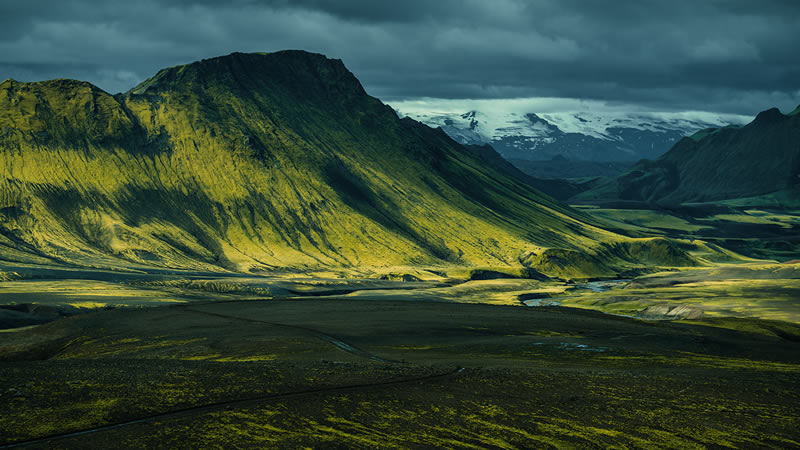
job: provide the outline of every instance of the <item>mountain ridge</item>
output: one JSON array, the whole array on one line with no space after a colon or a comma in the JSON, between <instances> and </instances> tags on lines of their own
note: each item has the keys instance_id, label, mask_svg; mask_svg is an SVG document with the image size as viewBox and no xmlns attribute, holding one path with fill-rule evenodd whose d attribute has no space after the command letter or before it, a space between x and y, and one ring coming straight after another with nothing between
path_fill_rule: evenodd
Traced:
<instances>
[{"instance_id":1,"label":"mountain ridge","mask_svg":"<svg viewBox=\"0 0 800 450\"><path fill-rule=\"evenodd\" d=\"M771 108L760 113L747 125L706 129L681 140L667 153L655 160L643 160L620 176L600 186L576 196L578 200L607 200L616 199L642 201L655 204L670 205L686 202L699 202L723 200L756 196L793 188L800 183L800 116L794 113L784 114L776 108Z\"/></svg>"},{"instance_id":2,"label":"mountain ridge","mask_svg":"<svg viewBox=\"0 0 800 450\"><path fill-rule=\"evenodd\" d=\"M656 158L671 148L678 140L699 130L724 125L735 118L705 113L659 113L607 111L603 112L581 111L546 113L535 112L536 104L531 104L525 109L521 106L510 106L508 111L482 111L474 109L464 113L437 112L436 101L429 105L425 102L399 102L394 105L400 112L434 127L440 127L461 144L490 144L506 158L513 160L545 161L560 156L576 161L635 162L643 158Z\"/></svg>"},{"instance_id":3,"label":"mountain ridge","mask_svg":"<svg viewBox=\"0 0 800 450\"><path fill-rule=\"evenodd\" d=\"M9 84L0 90L0 147L3 154L0 178L0 256L9 261L29 263L55 262L98 267L164 267L197 270L251 271L435 265L539 267L550 275L610 276L641 263L630 248L673 246L655 241L634 242L593 225L591 219L490 166L473 151L454 142L445 133L412 120L399 118L390 107L368 95L353 74L339 61L299 50L266 54L233 54L164 69L126 94L113 96L87 84L58 81L47 84ZM44 137L37 135L51 125L55 131Z\"/></svg>"}]
</instances>

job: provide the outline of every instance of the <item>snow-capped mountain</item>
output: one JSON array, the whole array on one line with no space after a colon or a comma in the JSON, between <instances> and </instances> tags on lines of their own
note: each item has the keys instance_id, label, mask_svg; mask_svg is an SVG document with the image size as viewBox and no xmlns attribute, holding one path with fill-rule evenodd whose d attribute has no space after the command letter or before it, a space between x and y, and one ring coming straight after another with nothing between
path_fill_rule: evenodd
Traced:
<instances>
[{"instance_id":1,"label":"snow-capped mountain","mask_svg":"<svg viewBox=\"0 0 800 450\"><path fill-rule=\"evenodd\" d=\"M706 128L745 123L751 118L735 115L723 115L704 112L629 112L616 108L603 108L594 103L582 102L578 106L586 107L585 110L546 112L525 109L526 105L514 100L508 101L508 109L503 109L501 100L476 101L478 108L462 112L453 110L455 106L468 106L462 101L442 101L423 100L392 103L400 115L410 117L434 127L440 127L454 139L465 144L490 144L507 159L546 160L559 156L572 160L603 161L636 161L642 158L653 159L666 152L681 138ZM526 107L537 108L535 101ZM479 106L488 106L485 110Z\"/></svg>"}]
</instances>

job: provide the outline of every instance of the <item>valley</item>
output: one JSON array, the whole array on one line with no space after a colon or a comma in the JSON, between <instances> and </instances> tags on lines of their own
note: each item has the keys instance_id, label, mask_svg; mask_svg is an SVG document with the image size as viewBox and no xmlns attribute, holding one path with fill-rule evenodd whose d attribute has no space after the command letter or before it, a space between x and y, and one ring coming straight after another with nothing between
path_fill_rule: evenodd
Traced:
<instances>
[{"instance_id":1,"label":"valley","mask_svg":"<svg viewBox=\"0 0 800 450\"><path fill-rule=\"evenodd\" d=\"M514 166L482 138L463 145L437 129L403 116L368 93L341 61L301 50L271 53L237 53L167 68L125 93L112 95L84 81L2 82L0 88L0 448L333 447L777 447L799 446L800 338L800 214L796 186L797 113L764 112L752 124L731 126L719 117L700 122L682 117L622 115L602 119L588 114L527 115L517 128L494 127L504 133L536 131L578 152L586 135L627 154L636 139L677 142L654 162L631 157L611 165L589 156L580 165L557 157L538 167ZM747 163L737 165L719 154L726 148ZM760 158L763 141L771 157Z\"/></svg>"},{"instance_id":2,"label":"valley","mask_svg":"<svg viewBox=\"0 0 800 450\"><path fill-rule=\"evenodd\" d=\"M14 266L0 285L0 323L7 328L0 333L1 441L12 448L190 445L281 446L342 444L355 447L392 444L429 446L603 446L621 442L636 446L750 445L783 447L796 445L800 327L800 263L742 262L661 272L625 280L592 281L524 278L498 271L451 268L398 268L380 273L276 273L266 276L154 272L149 274Z\"/></svg>"},{"instance_id":3,"label":"valley","mask_svg":"<svg viewBox=\"0 0 800 450\"><path fill-rule=\"evenodd\" d=\"M800 327L779 324L780 337L758 328L765 322L742 319L737 329L666 321L650 322L567 308L526 308L428 301L359 299L223 302L140 309L135 311L107 310L78 316L5 336L0 387L4 393L2 439L32 447L191 445L219 442L239 446L349 445L494 446L500 447L628 444L637 446L750 445L782 447L796 445L798 359L796 349ZM28 356L9 360L9 344Z\"/></svg>"}]
</instances>

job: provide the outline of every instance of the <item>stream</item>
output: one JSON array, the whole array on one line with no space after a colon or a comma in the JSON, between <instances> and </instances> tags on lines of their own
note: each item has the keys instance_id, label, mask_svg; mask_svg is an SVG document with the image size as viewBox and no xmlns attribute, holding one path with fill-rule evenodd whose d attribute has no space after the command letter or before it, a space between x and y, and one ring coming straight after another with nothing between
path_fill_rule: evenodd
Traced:
<instances>
[{"instance_id":1,"label":"stream","mask_svg":"<svg viewBox=\"0 0 800 450\"><path fill-rule=\"evenodd\" d=\"M571 290L576 290L583 289L598 293L607 291L630 282L632 279L615 279L613 280L592 281L590 282L576 283ZM561 300L576 297L574 296L562 296L558 297L535 298L521 301L524 305L532 307L543 306L561 306Z\"/></svg>"}]
</instances>

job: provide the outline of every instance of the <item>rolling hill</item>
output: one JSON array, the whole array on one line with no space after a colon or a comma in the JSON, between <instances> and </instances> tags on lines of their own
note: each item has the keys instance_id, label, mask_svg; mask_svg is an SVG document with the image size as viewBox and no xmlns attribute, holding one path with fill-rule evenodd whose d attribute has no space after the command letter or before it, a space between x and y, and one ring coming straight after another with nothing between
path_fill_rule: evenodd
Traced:
<instances>
[{"instance_id":1,"label":"rolling hill","mask_svg":"<svg viewBox=\"0 0 800 450\"><path fill-rule=\"evenodd\" d=\"M5 262L71 265L102 268L162 268L220 271L304 270L338 267L434 266L438 265L530 267L552 274L613 275L626 266L661 254L671 262L695 263L672 243L630 240L591 225L592 220L489 164L479 150L459 145L442 131L399 116L368 93L340 61L301 51L269 53L238 53L165 69L127 93L113 96L88 83L70 80L23 83L7 80L0 84L0 256Z\"/></svg>"}]
</instances>

